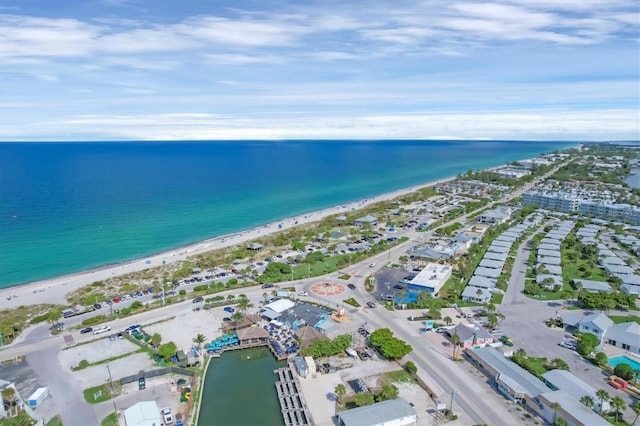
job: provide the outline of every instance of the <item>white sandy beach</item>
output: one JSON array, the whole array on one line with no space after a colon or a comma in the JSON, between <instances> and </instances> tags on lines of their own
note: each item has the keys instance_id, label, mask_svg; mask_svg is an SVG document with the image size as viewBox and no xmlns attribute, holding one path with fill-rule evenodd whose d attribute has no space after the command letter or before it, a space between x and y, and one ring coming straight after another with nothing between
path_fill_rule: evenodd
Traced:
<instances>
[{"instance_id":1,"label":"white sandy beach","mask_svg":"<svg viewBox=\"0 0 640 426\"><path fill-rule=\"evenodd\" d=\"M66 294L90 283L133 272L141 271L145 269L184 260L194 255L247 242L263 236L268 235L300 225L311 223L332 215L354 211L374 203L388 200L417 191L419 189L456 179L451 177L415 186L341 205L277 221L245 231L218 237L161 253L119 264L16 286L0 290L0 309L13 308L23 305L46 303L66 304Z\"/></svg>"}]
</instances>

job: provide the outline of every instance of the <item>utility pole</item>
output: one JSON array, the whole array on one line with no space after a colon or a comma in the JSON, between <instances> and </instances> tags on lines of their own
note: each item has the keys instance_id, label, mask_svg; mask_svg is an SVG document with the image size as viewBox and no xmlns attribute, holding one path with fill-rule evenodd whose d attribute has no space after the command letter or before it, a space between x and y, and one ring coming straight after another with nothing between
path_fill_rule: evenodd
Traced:
<instances>
[{"instance_id":1,"label":"utility pole","mask_svg":"<svg viewBox=\"0 0 640 426\"><path fill-rule=\"evenodd\" d=\"M113 404L114 411L116 414L116 420L118 417L118 413L115 401L115 391L110 370L109 363L106 363L107 367L111 389L111 393Z\"/></svg>"},{"instance_id":2,"label":"utility pole","mask_svg":"<svg viewBox=\"0 0 640 426\"><path fill-rule=\"evenodd\" d=\"M452 392L451 397L451 401L449 409L449 417L452 418L453 416L453 404L455 395L459 393L459 390L457 389L453 389Z\"/></svg>"}]
</instances>

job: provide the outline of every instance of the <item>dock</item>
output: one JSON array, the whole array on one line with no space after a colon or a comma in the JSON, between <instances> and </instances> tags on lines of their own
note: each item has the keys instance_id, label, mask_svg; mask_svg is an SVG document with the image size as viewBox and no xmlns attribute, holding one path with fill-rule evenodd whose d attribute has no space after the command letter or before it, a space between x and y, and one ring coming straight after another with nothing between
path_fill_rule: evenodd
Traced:
<instances>
[{"instance_id":1,"label":"dock","mask_svg":"<svg viewBox=\"0 0 640 426\"><path fill-rule=\"evenodd\" d=\"M305 400L300 389L300 385L297 378L294 374L291 363L289 366L275 370L274 373L279 377L275 384L281 408L282 415L286 426L295 426L312 425L313 423Z\"/></svg>"},{"instance_id":2,"label":"dock","mask_svg":"<svg viewBox=\"0 0 640 426\"><path fill-rule=\"evenodd\" d=\"M224 352L228 351L239 350L250 348L266 346L271 352L278 361L286 360L290 355L284 354L278 355L272 346L272 345L267 342L248 342L246 343L241 343L237 345L229 346L221 348L219 352L216 353L218 357Z\"/></svg>"}]
</instances>

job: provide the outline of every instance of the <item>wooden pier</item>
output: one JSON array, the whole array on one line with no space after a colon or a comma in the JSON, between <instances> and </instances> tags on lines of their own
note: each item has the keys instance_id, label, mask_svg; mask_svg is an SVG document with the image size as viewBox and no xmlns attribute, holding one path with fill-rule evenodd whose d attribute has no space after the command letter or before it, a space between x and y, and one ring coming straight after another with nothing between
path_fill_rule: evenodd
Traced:
<instances>
[{"instance_id":1,"label":"wooden pier","mask_svg":"<svg viewBox=\"0 0 640 426\"><path fill-rule=\"evenodd\" d=\"M279 400L284 421L286 426L301 426L313 424L305 399L301 392L299 383L293 372L291 363L289 366L275 370L274 373L278 375L278 380L275 384Z\"/></svg>"},{"instance_id":2,"label":"wooden pier","mask_svg":"<svg viewBox=\"0 0 640 426\"><path fill-rule=\"evenodd\" d=\"M237 345L232 346L228 346L221 348L219 352L214 352L218 357L224 352L228 351L239 350L250 348L265 346L269 349L275 358L279 361L287 359L290 355L284 354L278 355L272 346L269 342L248 342L246 343L241 343ZM211 356L216 356L215 354Z\"/></svg>"}]
</instances>

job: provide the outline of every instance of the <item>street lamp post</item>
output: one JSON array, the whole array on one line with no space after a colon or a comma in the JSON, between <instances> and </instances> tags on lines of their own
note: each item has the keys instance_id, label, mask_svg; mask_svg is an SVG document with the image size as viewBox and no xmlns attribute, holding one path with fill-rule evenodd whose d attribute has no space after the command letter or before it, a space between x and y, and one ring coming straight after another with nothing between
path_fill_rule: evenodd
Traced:
<instances>
[{"instance_id":1,"label":"street lamp post","mask_svg":"<svg viewBox=\"0 0 640 426\"><path fill-rule=\"evenodd\" d=\"M459 390L457 389L453 389L452 392L451 396L451 400L449 410L449 417L452 418L453 416L453 404L455 396L455 395L459 393Z\"/></svg>"},{"instance_id":2,"label":"street lamp post","mask_svg":"<svg viewBox=\"0 0 640 426\"><path fill-rule=\"evenodd\" d=\"M111 374L110 370L109 363L106 363L109 376L110 385L112 394L112 398L114 411L116 414L116 418L117 420L118 413L115 400L115 392L114 388Z\"/></svg>"}]
</instances>

